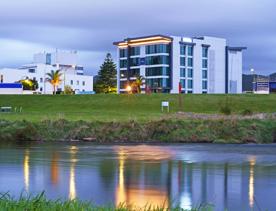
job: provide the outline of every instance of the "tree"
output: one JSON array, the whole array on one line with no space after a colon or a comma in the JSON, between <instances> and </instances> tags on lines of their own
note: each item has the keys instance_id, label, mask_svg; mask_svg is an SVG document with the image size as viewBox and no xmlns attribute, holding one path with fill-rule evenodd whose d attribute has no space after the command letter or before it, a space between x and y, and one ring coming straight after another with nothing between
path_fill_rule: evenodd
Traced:
<instances>
[{"instance_id":1,"label":"tree","mask_svg":"<svg viewBox=\"0 0 276 211\"><path fill-rule=\"evenodd\" d=\"M144 83L145 78L143 76L137 75L136 77L135 84L137 91L138 94L142 93L141 92L141 87Z\"/></svg>"},{"instance_id":2,"label":"tree","mask_svg":"<svg viewBox=\"0 0 276 211\"><path fill-rule=\"evenodd\" d=\"M62 72L61 74L60 70L55 70L57 71L52 70L51 72L46 74L47 76L46 81L50 83L51 83L51 84L53 87L54 94L56 94L56 88L61 82L62 81L61 78Z\"/></svg>"},{"instance_id":3,"label":"tree","mask_svg":"<svg viewBox=\"0 0 276 211\"><path fill-rule=\"evenodd\" d=\"M66 85L64 88L64 94L67 95L72 95L74 92L72 88L70 87L72 86Z\"/></svg>"},{"instance_id":4,"label":"tree","mask_svg":"<svg viewBox=\"0 0 276 211\"><path fill-rule=\"evenodd\" d=\"M110 53L109 52L106 56L106 57L103 64L102 64L98 73L98 78L95 84L95 91L98 93L116 93L117 82L116 73L117 75L116 65L113 61L112 57Z\"/></svg>"},{"instance_id":5,"label":"tree","mask_svg":"<svg viewBox=\"0 0 276 211\"><path fill-rule=\"evenodd\" d=\"M28 90L35 91L38 87L38 83L36 79L31 79L27 78L19 81L18 82L22 84L23 88L23 90Z\"/></svg>"}]
</instances>

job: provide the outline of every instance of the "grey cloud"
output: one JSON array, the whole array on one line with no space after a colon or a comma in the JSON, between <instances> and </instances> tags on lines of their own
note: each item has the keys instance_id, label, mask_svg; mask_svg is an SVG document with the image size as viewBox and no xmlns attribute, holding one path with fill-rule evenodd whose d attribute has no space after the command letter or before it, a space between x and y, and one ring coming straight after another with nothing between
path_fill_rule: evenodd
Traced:
<instances>
[{"instance_id":1,"label":"grey cloud","mask_svg":"<svg viewBox=\"0 0 276 211\"><path fill-rule=\"evenodd\" d=\"M239 45L249 47L244 56L244 70L253 67L261 73L267 73L276 71L276 43L274 38L276 34L276 29L275 25L276 17L274 10L276 6L276 0L266 0L262 1L256 0L176 0L165 1L155 0L67 0L1 0L0 5L0 38L19 40L25 42L30 42L55 48L74 49L87 53L82 58L82 62L95 72L99 67L106 52L116 53L112 42L128 37L160 33L169 35L196 36L207 35L211 36L226 37L231 45ZM1 62L0 65L10 65ZM14 55L5 55L12 57Z\"/></svg>"}]
</instances>

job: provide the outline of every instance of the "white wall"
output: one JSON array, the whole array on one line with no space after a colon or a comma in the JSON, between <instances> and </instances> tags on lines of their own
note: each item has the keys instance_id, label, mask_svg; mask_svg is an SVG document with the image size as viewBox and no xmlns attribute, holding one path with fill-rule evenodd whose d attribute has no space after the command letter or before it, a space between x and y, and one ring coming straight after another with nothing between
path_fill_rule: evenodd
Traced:
<instances>
[{"instance_id":1,"label":"white wall","mask_svg":"<svg viewBox=\"0 0 276 211\"><path fill-rule=\"evenodd\" d=\"M215 94L225 93L225 77L226 57L226 39L211 37L204 37L204 44L210 45L209 50L209 57L208 61L209 65L208 69L210 70L209 73L211 73L213 67L214 75L212 76L213 75L208 75L209 85L208 83L209 88L213 88L213 90L209 90L209 93L217 93ZM212 80L213 77L213 81Z\"/></svg>"},{"instance_id":2,"label":"white wall","mask_svg":"<svg viewBox=\"0 0 276 211\"><path fill-rule=\"evenodd\" d=\"M0 88L0 95L16 95L24 93L22 92L24 91L20 88Z\"/></svg>"},{"instance_id":3,"label":"white wall","mask_svg":"<svg viewBox=\"0 0 276 211\"><path fill-rule=\"evenodd\" d=\"M36 64L36 69L35 73L30 73L28 68L22 69L7 69L9 68L0 69L0 75L3 75L3 83L13 83L20 80L25 79L27 76L30 80L31 79L35 78L38 82L39 86L37 90L38 91L44 94L52 94L53 90L53 88L51 84L47 82L45 82L45 78L47 78L46 73L51 72L51 70L55 70L54 66L42 64ZM65 85L67 85L71 86L73 90L78 90L93 91L93 76L80 75L72 74L72 71L66 71L65 76ZM64 90L64 75L62 75L61 80L62 78L62 83L57 87L63 90ZM71 80L73 80L73 85L71 85ZM79 81L79 85L78 86L77 81ZM83 80L85 83L85 85L83 85ZM40 91L41 89L42 87L42 91ZM30 65L33 66L35 65Z\"/></svg>"},{"instance_id":4,"label":"white wall","mask_svg":"<svg viewBox=\"0 0 276 211\"><path fill-rule=\"evenodd\" d=\"M171 93L175 94L179 93L179 89L180 75L180 46L179 42L181 41L181 37L177 37L173 36L172 51L172 55L171 55L173 59L172 58L171 71L172 71L171 76L172 74L171 82L172 86Z\"/></svg>"},{"instance_id":5,"label":"white wall","mask_svg":"<svg viewBox=\"0 0 276 211\"><path fill-rule=\"evenodd\" d=\"M228 87L229 93L233 94L237 94L242 93L242 52L240 51L230 51L232 50L228 51L228 79L229 77L228 83Z\"/></svg>"}]
</instances>

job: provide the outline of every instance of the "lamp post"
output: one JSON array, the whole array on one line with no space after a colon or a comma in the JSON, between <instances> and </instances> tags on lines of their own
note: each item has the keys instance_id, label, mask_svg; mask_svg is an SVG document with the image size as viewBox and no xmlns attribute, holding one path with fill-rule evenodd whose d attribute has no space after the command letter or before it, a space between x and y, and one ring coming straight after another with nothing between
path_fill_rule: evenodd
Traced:
<instances>
[{"instance_id":1,"label":"lamp post","mask_svg":"<svg viewBox=\"0 0 276 211\"><path fill-rule=\"evenodd\" d=\"M252 87L253 91L252 89L253 93L255 91L258 91L254 89L256 88L257 90L257 86L255 79L255 70L252 68L251 67L250 71L253 77L252 81L253 79L252 83ZM254 85L254 83L255 83L255 84ZM256 86L256 87L255 87L255 86Z\"/></svg>"}]
</instances>

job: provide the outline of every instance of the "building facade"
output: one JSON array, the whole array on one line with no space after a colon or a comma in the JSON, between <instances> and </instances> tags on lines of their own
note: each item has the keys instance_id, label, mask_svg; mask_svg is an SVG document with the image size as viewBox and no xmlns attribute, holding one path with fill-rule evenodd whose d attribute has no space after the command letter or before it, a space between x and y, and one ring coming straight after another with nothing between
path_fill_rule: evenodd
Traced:
<instances>
[{"instance_id":1,"label":"building facade","mask_svg":"<svg viewBox=\"0 0 276 211\"><path fill-rule=\"evenodd\" d=\"M211 37L202 37L192 38L158 35L134 38L128 38L123 41L113 43L118 47L117 53L118 55L118 65L117 84L119 93L127 92L126 88L133 83L138 75L145 77L145 85L142 87L144 91L168 93L179 93L180 89L182 93L242 93L242 50L247 49L244 47L228 47L226 39Z\"/></svg>"},{"instance_id":2,"label":"building facade","mask_svg":"<svg viewBox=\"0 0 276 211\"><path fill-rule=\"evenodd\" d=\"M71 52L57 51L53 53L45 53L47 52L36 54L34 56L34 60L32 64L24 65L19 68L6 68L0 69L0 83L12 83L17 82L21 80L28 79L34 79L38 82L38 86L36 91L42 94L53 94L53 88L51 84L46 81L47 73L49 73L53 70L60 70L62 74L61 79L62 80L60 84L57 88L58 91L64 91L64 87L67 85L71 87L75 92L80 93L88 93L93 92L93 76L84 75L84 67L77 65L77 52Z\"/></svg>"},{"instance_id":3,"label":"building facade","mask_svg":"<svg viewBox=\"0 0 276 211\"><path fill-rule=\"evenodd\" d=\"M257 75L253 75L253 80L252 84L253 88L253 93L258 94L265 94L276 93L276 77L274 75L268 76Z\"/></svg>"}]
</instances>

